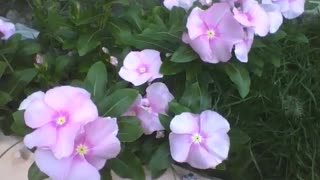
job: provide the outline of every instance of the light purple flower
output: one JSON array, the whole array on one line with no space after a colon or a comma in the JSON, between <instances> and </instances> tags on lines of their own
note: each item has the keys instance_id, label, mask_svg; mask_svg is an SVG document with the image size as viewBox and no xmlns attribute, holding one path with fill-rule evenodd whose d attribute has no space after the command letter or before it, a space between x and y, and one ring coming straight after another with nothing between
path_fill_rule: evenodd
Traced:
<instances>
[{"instance_id":1,"label":"light purple flower","mask_svg":"<svg viewBox=\"0 0 320 180\"><path fill-rule=\"evenodd\" d=\"M6 40L10 38L15 32L16 31L15 26L14 24L10 22L6 22L0 19L0 39L2 39Z\"/></svg>"},{"instance_id":2,"label":"light purple flower","mask_svg":"<svg viewBox=\"0 0 320 180\"><path fill-rule=\"evenodd\" d=\"M197 0L164 0L164 2L163 3L166 8L170 10L175 6L177 7L181 7L185 9L186 10L188 10L192 7L193 3Z\"/></svg>"},{"instance_id":3,"label":"light purple flower","mask_svg":"<svg viewBox=\"0 0 320 180\"><path fill-rule=\"evenodd\" d=\"M120 150L120 142L116 136L118 132L118 126L115 118L111 118L99 118L96 120L87 124L84 128L84 132L78 135L76 139L73 147L73 151L71 156L61 159L57 159L51 151L43 149L37 149L35 152L35 161L40 170L49 176L53 180L100 180L100 175L98 170L102 169L105 164L107 160L115 157L119 154Z\"/></svg>"},{"instance_id":4,"label":"light purple flower","mask_svg":"<svg viewBox=\"0 0 320 180\"><path fill-rule=\"evenodd\" d=\"M25 145L29 148L37 147L44 148L50 148L58 159L71 155L73 150L74 142L76 135L78 134L81 127L89 122L94 121L98 116L97 108L90 98L90 94L86 90L79 88L68 86L60 86L47 91L42 99L35 99L29 104L25 111L24 117L26 125L36 130L25 136L24 141Z\"/></svg>"},{"instance_id":5,"label":"light purple flower","mask_svg":"<svg viewBox=\"0 0 320 180\"><path fill-rule=\"evenodd\" d=\"M230 144L229 137L227 133L230 129L229 122L216 112L209 110L204 111L199 115L186 112L176 116L173 118L170 124L170 128L172 132L169 135L169 139L171 155L174 160L181 163L186 162L190 164L193 168L203 169L214 168L227 158L229 150Z\"/></svg>"},{"instance_id":6,"label":"light purple flower","mask_svg":"<svg viewBox=\"0 0 320 180\"><path fill-rule=\"evenodd\" d=\"M36 91L38 92L35 92L30 95L25 99L22 101L18 109L19 110L24 110L35 100L42 100L44 97L45 93L41 91Z\"/></svg>"},{"instance_id":7,"label":"light purple flower","mask_svg":"<svg viewBox=\"0 0 320 180\"><path fill-rule=\"evenodd\" d=\"M262 3L265 4L275 4L279 6L280 10L285 18L289 19L293 19L299 16L304 13L305 0L263 0Z\"/></svg>"},{"instance_id":8,"label":"light purple flower","mask_svg":"<svg viewBox=\"0 0 320 180\"><path fill-rule=\"evenodd\" d=\"M124 60L123 65L124 66L120 68L119 74L123 79L132 83L136 86L142 85L144 83L148 81L150 82L154 80L155 79L163 77L163 75L159 73L162 62L159 51L149 49L145 49L145 50L139 52L137 51L133 51L128 54Z\"/></svg>"},{"instance_id":9,"label":"light purple flower","mask_svg":"<svg viewBox=\"0 0 320 180\"><path fill-rule=\"evenodd\" d=\"M183 35L183 41L191 46L199 55L202 60L206 62L212 63L225 62L231 59L231 53L234 45L242 40L244 36L244 32L242 27L234 18L232 12L231 14L230 5L226 3L214 3L209 9L203 10L197 7L193 9L187 20L187 26L188 32Z\"/></svg>"},{"instance_id":10,"label":"light purple flower","mask_svg":"<svg viewBox=\"0 0 320 180\"><path fill-rule=\"evenodd\" d=\"M252 46L254 38L254 34L253 30L247 28L246 35L243 40L235 45L235 54L238 60L242 62L248 62L248 54Z\"/></svg>"},{"instance_id":11,"label":"light purple flower","mask_svg":"<svg viewBox=\"0 0 320 180\"><path fill-rule=\"evenodd\" d=\"M274 33L278 31L283 22L283 17L280 11L280 7L274 4L261 4L261 5L267 13L268 15L270 27L269 26L269 31L270 33Z\"/></svg>"},{"instance_id":12,"label":"light purple flower","mask_svg":"<svg viewBox=\"0 0 320 180\"><path fill-rule=\"evenodd\" d=\"M166 114L168 110L168 103L174 99L173 95L170 93L167 87L164 83L157 82L150 85L146 90L146 96L142 99L140 95L135 102L129 110L125 115L136 116L141 120L141 124L145 134L151 134L156 131L163 130L164 130L164 128L160 122L159 118L159 114Z\"/></svg>"},{"instance_id":13,"label":"light purple flower","mask_svg":"<svg viewBox=\"0 0 320 180\"><path fill-rule=\"evenodd\" d=\"M244 26L249 28L253 28L255 33L260 36L265 36L268 34L270 25L269 22L269 18L266 12L257 1L253 0L244 0L242 1L241 2L241 8L239 9L235 7L233 8L234 18L240 23Z\"/></svg>"}]
</instances>

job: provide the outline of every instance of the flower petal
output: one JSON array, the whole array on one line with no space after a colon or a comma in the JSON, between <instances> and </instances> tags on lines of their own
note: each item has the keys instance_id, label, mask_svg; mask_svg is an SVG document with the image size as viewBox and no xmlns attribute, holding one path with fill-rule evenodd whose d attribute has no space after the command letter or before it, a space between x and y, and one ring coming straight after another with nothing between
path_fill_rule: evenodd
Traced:
<instances>
[{"instance_id":1,"label":"flower petal","mask_svg":"<svg viewBox=\"0 0 320 180\"><path fill-rule=\"evenodd\" d=\"M169 136L170 150L172 158L176 161L182 163L182 162L186 162L189 154L190 148L192 143L191 139L192 139L191 135L183 134L185 135L181 134L170 133Z\"/></svg>"},{"instance_id":2,"label":"flower petal","mask_svg":"<svg viewBox=\"0 0 320 180\"><path fill-rule=\"evenodd\" d=\"M94 121L87 124L84 128L86 136L86 140L89 141L90 144L94 146L98 145L101 143L103 143L103 139L101 138L106 138L110 136L116 136L118 132L118 127L117 120L116 118L104 117L105 118L100 117Z\"/></svg>"},{"instance_id":3,"label":"flower petal","mask_svg":"<svg viewBox=\"0 0 320 180\"><path fill-rule=\"evenodd\" d=\"M38 149L37 149L34 154L36 164L42 172L48 175L51 179L55 180L59 180L66 179L67 176L71 165L72 163L72 157L58 160L59 159L55 158L52 152L48 150Z\"/></svg>"},{"instance_id":4,"label":"flower petal","mask_svg":"<svg viewBox=\"0 0 320 180\"><path fill-rule=\"evenodd\" d=\"M38 128L52 121L55 114L55 111L50 107L42 100L34 100L28 107L25 112L24 115L24 117L26 125L32 128Z\"/></svg>"},{"instance_id":5,"label":"flower petal","mask_svg":"<svg viewBox=\"0 0 320 180\"><path fill-rule=\"evenodd\" d=\"M121 147L119 139L114 135L110 135L106 137L101 137L101 139L99 145L96 146L89 150L90 151L90 155L88 156L86 156L87 161L91 164L98 169L102 169L105 164L107 159L111 159L114 158L120 153Z\"/></svg>"},{"instance_id":6,"label":"flower petal","mask_svg":"<svg viewBox=\"0 0 320 180\"><path fill-rule=\"evenodd\" d=\"M90 94L84 89L76 87L68 86L61 86L53 88L47 91L45 95L44 100L50 107L57 111L66 112L72 111L82 105L82 103L88 100L90 100Z\"/></svg>"},{"instance_id":7,"label":"flower petal","mask_svg":"<svg viewBox=\"0 0 320 180\"><path fill-rule=\"evenodd\" d=\"M80 159L78 159L74 161L71 167L67 178L65 179L70 180L100 180L100 175L98 170L93 166L84 160Z\"/></svg>"},{"instance_id":8,"label":"flower petal","mask_svg":"<svg viewBox=\"0 0 320 180\"><path fill-rule=\"evenodd\" d=\"M79 134L80 128L81 127L80 124L76 123L71 123L71 122L62 127L58 128L57 131L57 138L56 143L52 148L52 150L55 156L59 159L70 156L73 152L74 148L74 144L76 136Z\"/></svg>"},{"instance_id":9,"label":"flower petal","mask_svg":"<svg viewBox=\"0 0 320 180\"><path fill-rule=\"evenodd\" d=\"M201 12L201 17L208 27L211 28L215 29L215 28L222 20L225 16L225 15L229 13L231 14L230 5L224 2L220 2L222 3L215 3L208 9L202 13Z\"/></svg>"},{"instance_id":10,"label":"flower petal","mask_svg":"<svg viewBox=\"0 0 320 180\"><path fill-rule=\"evenodd\" d=\"M219 132L218 130L218 132L205 140L205 144L206 148L208 151L209 152L214 155L214 154L217 155L216 158L217 160L220 159L219 163L220 163L225 159L228 157L228 153L230 148L230 142L228 134L224 132Z\"/></svg>"},{"instance_id":11,"label":"flower petal","mask_svg":"<svg viewBox=\"0 0 320 180\"><path fill-rule=\"evenodd\" d=\"M96 106L90 99L86 99L81 102L80 104L80 101L78 105L76 108L72 109L72 111L69 118L73 122L82 123L80 124L85 124L92 121L96 120L98 117L98 111Z\"/></svg>"},{"instance_id":12,"label":"flower petal","mask_svg":"<svg viewBox=\"0 0 320 180\"><path fill-rule=\"evenodd\" d=\"M158 82L150 85L146 90L146 96L149 101L150 105L155 112L163 114L166 114L168 107L168 103L174 99L173 95L169 92L169 90L165 84L160 82Z\"/></svg>"},{"instance_id":13,"label":"flower petal","mask_svg":"<svg viewBox=\"0 0 320 180\"><path fill-rule=\"evenodd\" d=\"M289 2L290 6L289 4L290 8L286 11L283 11L282 13L285 18L289 19L293 19L299 16L304 12L304 8L305 0L290 0Z\"/></svg>"},{"instance_id":14,"label":"flower petal","mask_svg":"<svg viewBox=\"0 0 320 180\"><path fill-rule=\"evenodd\" d=\"M197 7L195 7L190 14L188 18L186 26L188 30L188 34L190 39L193 40L202 35L206 34L206 32L208 29L203 21L203 20L201 17L201 13L205 12L201 9Z\"/></svg>"},{"instance_id":15,"label":"flower petal","mask_svg":"<svg viewBox=\"0 0 320 180\"><path fill-rule=\"evenodd\" d=\"M123 62L123 66L127 69L130 70L135 70L142 64L142 60L140 54L140 52L138 51L131 51L125 58Z\"/></svg>"},{"instance_id":16,"label":"flower petal","mask_svg":"<svg viewBox=\"0 0 320 180\"><path fill-rule=\"evenodd\" d=\"M145 134L151 134L155 131L164 130L164 128L160 122L159 118L157 113L152 112L148 112L148 111L142 108L138 108L137 112L137 116L141 121L141 125Z\"/></svg>"},{"instance_id":17,"label":"flower petal","mask_svg":"<svg viewBox=\"0 0 320 180\"><path fill-rule=\"evenodd\" d=\"M200 130L201 134L205 134L206 137L210 137L211 135L215 135L215 132L218 131L222 133L226 133L230 130L230 126L227 120L219 114L217 112L209 110L205 110L207 111L203 111L200 115Z\"/></svg>"},{"instance_id":18,"label":"flower petal","mask_svg":"<svg viewBox=\"0 0 320 180\"><path fill-rule=\"evenodd\" d=\"M31 149L35 147L49 147L55 144L56 142L56 129L52 124L48 124L46 125L41 127L29 134L24 137L24 143L27 147Z\"/></svg>"},{"instance_id":19,"label":"flower petal","mask_svg":"<svg viewBox=\"0 0 320 180\"><path fill-rule=\"evenodd\" d=\"M218 63L217 57L213 53L209 43L209 39L208 39L207 35L202 35L195 39L191 41L190 40L190 45L193 49L200 57L204 62L213 63Z\"/></svg>"},{"instance_id":20,"label":"flower petal","mask_svg":"<svg viewBox=\"0 0 320 180\"><path fill-rule=\"evenodd\" d=\"M25 99L22 101L18 109L19 110L25 110L32 102L32 101L40 99L38 100L42 100L43 99L45 94L43 93L45 92L40 91L36 91L38 92L35 92L30 95Z\"/></svg>"},{"instance_id":21,"label":"flower petal","mask_svg":"<svg viewBox=\"0 0 320 180\"><path fill-rule=\"evenodd\" d=\"M139 78L139 76L138 72L137 72L134 70L130 70L124 67L121 67L120 71L119 72L119 76L123 79L129 82L132 82Z\"/></svg>"},{"instance_id":22,"label":"flower petal","mask_svg":"<svg viewBox=\"0 0 320 180\"><path fill-rule=\"evenodd\" d=\"M193 114L188 112L184 112L184 113L175 116L172 120L170 124L170 128L173 133L180 134L191 134L198 133L199 129L199 119L198 115Z\"/></svg>"},{"instance_id":23,"label":"flower petal","mask_svg":"<svg viewBox=\"0 0 320 180\"><path fill-rule=\"evenodd\" d=\"M232 56L231 52L233 47L233 43L228 42L223 40L214 40L210 43L212 50L213 54L216 56L218 61L221 62L226 62L230 60Z\"/></svg>"},{"instance_id":24,"label":"flower petal","mask_svg":"<svg viewBox=\"0 0 320 180\"><path fill-rule=\"evenodd\" d=\"M217 165L221 163L219 158L218 160L217 157L208 152L208 151L199 144L193 144L190 149L189 155L187 161L192 167L200 169L207 169L216 167Z\"/></svg>"}]
</instances>

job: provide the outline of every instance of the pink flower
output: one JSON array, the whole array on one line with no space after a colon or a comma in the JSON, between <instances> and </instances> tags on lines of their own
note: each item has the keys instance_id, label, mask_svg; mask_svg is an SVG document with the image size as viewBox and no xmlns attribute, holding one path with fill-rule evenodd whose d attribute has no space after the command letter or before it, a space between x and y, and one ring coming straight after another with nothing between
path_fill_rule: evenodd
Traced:
<instances>
[{"instance_id":1,"label":"pink flower","mask_svg":"<svg viewBox=\"0 0 320 180\"><path fill-rule=\"evenodd\" d=\"M242 40L244 36L244 32L242 27L234 18L231 12L230 7L227 3L214 3L209 9L203 10L197 7L193 9L187 20L187 25L188 33L185 33L183 37L183 41L191 46L199 55L203 61L211 63L225 62L231 59L231 52L234 45Z\"/></svg>"},{"instance_id":2,"label":"pink flower","mask_svg":"<svg viewBox=\"0 0 320 180\"><path fill-rule=\"evenodd\" d=\"M305 0L263 0L262 3L265 4L270 4L272 3L278 5L280 8L280 10L285 18L289 19L293 19L301 15L304 11Z\"/></svg>"},{"instance_id":3,"label":"pink flower","mask_svg":"<svg viewBox=\"0 0 320 180\"><path fill-rule=\"evenodd\" d=\"M173 118L170 124L170 128L172 131L169 135L169 139L171 155L174 160L181 163L185 162L189 163L192 167L200 169L206 169L215 167L227 158L230 145L229 138L227 133L230 129L229 122L216 112L209 110L203 112L199 115L186 112L176 116Z\"/></svg>"},{"instance_id":4,"label":"pink flower","mask_svg":"<svg viewBox=\"0 0 320 180\"><path fill-rule=\"evenodd\" d=\"M10 22L6 22L0 19L0 39L2 39L6 40L10 38L15 32L16 31L15 26L14 24Z\"/></svg>"},{"instance_id":5,"label":"pink flower","mask_svg":"<svg viewBox=\"0 0 320 180\"><path fill-rule=\"evenodd\" d=\"M30 148L37 147L46 148L50 148L58 159L71 155L73 148L75 138L82 126L87 123L95 120L98 116L97 108L91 100L90 95L86 90L79 88L68 86L60 86L47 91L42 99L36 99L31 102L26 109L24 116L26 125L36 130L25 136L24 141L25 145Z\"/></svg>"},{"instance_id":6,"label":"pink flower","mask_svg":"<svg viewBox=\"0 0 320 180\"><path fill-rule=\"evenodd\" d=\"M283 22L283 17L280 11L280 9L277 5L273 4L261 4L261 5L267 13L268 15L270 27L269 26L269 31L270 33L274 33L278 31Z\"/></svg>"},{"instance_id":7,"label":"pink flower","mask_svg":"<svg viewBox=\"0 0 320 180\"><path fill-rule=\"evenodd\" d=\"M35 92L27 97L27 98L22 101L18 109L19 110L24 110L35 100L41 100L43 99L45 94L43 93L45 92L40 91L36 91L38 92Z\"/></svg>"},{"instance_id":8,"label":"pink flower","mask_svg":"<svg viewBox=\"0 0 320 180\"><path fill-rule=\"evenodd\" d=\"M155 79L163 77L163 75L159 73L160 69L162 63L159 51L148 49L139 52L137 51L133 51L128 54L124 60L123 65L124 66L120 69L119 74L123 79L132 83L136 86L142 85L144 83L148 81L150 82L154 80Z\"/></svg>"},{"instance_id":9,"label":"pink flower","mask_svg":"<svg viewBox=\"0 0 320 180\"><path fill-rule=\"evenodd\" d=\"M248 29L247 28L246 35L243 40L235 45L235 54L238 60L242 62L248 62L248 54L250 50L253 43L254 37L254 32L252 30Z\"/></svg>"},{"instance_id":10,"label":"pink flower","mask_svg":"<svg viewBox=\"0 0 320 180\"><path fill-rule=\"evenodd\" d=\"M185 9L185 10L189 10L193 5L193 3L197 0L164 0L164 2L163 3L166 8L170 10L175 6L177 7L181 7Z\"/></svg>"},{"instance_id":11,"label":"pink flower","mask_svg":"<svg viewBox=\"0 0 320 180\"><path fill-rule=\"evenodd\" d=\"M235 7L233 8L234 18L240 23L244 26L249 28L253 28L255 33L260 36L265 36L268 34L269 30L269 20L268 16L266 12L260 5L257 1L253 0L244 0L241 5L241 9L239 11L239 9Z\"/></svg>"},{"instance_id":12,"label":"pink flower","mask_svg":"<svg viewBox=\"0 0 320 180\"><path fill-rule=\"evenodd\" d=\"M173 95L170 93L168 89L164 83L157 82L149 86L146 90L146 97L142 99L140 95L134 104L125 115L131 115L136 116L141 120L141 124L145 134L151 134L156 131L163 130L164 130L164 128L160 122L159 118L159 114L166 114L168 110L168 103L174 99Z\"/></svg>"},{"instance_id":13,"label":"pink flower","mask_svg":"<svg viewBox=\"0 0 320 180\"><path fill-rule=\"evenodd\" d=\"M95 121L91 122L84 127L84 132L78 135L76 139L73 147L71 156L61 159L57 159L51 151L43 149L37 149L35 152L35 161L40 170L49 176L53 180L100 180L100 175L98 170L102 169L105 164L107 159L110 159L115 157L119 154L120 150L120 142L116 136L118 132L118 126L115 118L99 118Z\"/></svg>"}]
</instances>

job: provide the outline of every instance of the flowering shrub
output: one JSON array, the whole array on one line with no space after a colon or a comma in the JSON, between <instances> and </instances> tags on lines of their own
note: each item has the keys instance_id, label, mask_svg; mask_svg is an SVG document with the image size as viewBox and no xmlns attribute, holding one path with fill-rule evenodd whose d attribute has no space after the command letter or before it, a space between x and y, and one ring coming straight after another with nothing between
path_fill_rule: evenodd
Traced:
<instances>
[{"instance_id":1,"label":"flowering shrub","mask_svg":"<svg viewBox=\"0 0 320 180\"><path fill-rule=\"evenodd\" d=\"M258 2L254 0L224 0L220 2L204 0L165 0L161 3L153 2L117 0L61 1L34 0L32 6L34 10L34 26L41 32L37 39L22 39L20 33L14 33L15 29L12 23L0 21L0 33L2 41L0 45L0 57L5 61L0 61L0 105L6 110L6 118L13 120L2 127L5 132L24 136L24 144L35 153L35 165L30 168L29 179L38 178L40 171L54 180L109 179L111 169L121 177L140 180L145 178L144 168L148 169L154 177L160 177L173 163L207 175L213 172L215 176L232 170L232 164L242 155L230 156L234 151L240 153L249 142L249 137L231 122L231 131L227 117L229 113L218 105L221 96L226 104L231 97L234 104L241 102L250 92L251 76L261 77L264 64L269 62L278 68L280 51L277 42L282 39L281 25L284 21L300 16L304 10L304 0L279 0ZM13 113L10 108L19 110Z\"/></svg>"}]
</instances>

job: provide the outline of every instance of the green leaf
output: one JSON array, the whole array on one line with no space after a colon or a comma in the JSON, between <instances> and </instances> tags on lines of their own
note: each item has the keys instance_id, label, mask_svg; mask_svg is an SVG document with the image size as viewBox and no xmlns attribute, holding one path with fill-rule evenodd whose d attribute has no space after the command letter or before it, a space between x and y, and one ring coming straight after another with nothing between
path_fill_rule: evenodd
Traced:
<instances>
[{"instance_id":1,"label":"green leaf","mask_svg":"<svg viewBox=\"0 0 320 180\"><path fill-rule=\"evenodd\" d=\"M194 51L190 47L186 45L183 45L181 46L175 51L170 60L173 62L179 63L183 63L192 61L198 58L198 55L194 53Z\"/></svg>"},{"instance_id":2,"label":"green leaf","mask_svg":"<svg viewBox=\"0 0 320 180\"><path fill-rule=\"evenodd\" d=\"M111 169L109 167L105 166L104 168L100 170L101 178L101 180L112 180L111 171Z\"/></svg>"},{"instance_id":3,"label":"green leaf","mask_svg":"<svg viewBox=\"0 0 320 180\"><path fill-rule=\"evenodd\" d=\"M35 163L33 163L29 169L28 174L28 180L42 180L47 178L47 176L39 170L39 169Z\"/></svg>"},{"instance_id":4,"label":"green leaf","mask_svg":"<svg viewBox=\"0 0 320 180\"><path fill-rule=\"evenodd\" d=\"M230 137L231 146L231 150L232 152L236 152L240 150L241 147L243 147L250 142L250 137L245 133L241 130L240 129L232 128L228 133Z\"/></svg>"},{"instance_id":5,"label":"green leaf","mask_svg":"<svg viewBox=\"0 0 320 180\"><path fill-rule=\"evenodd\" d=\"M77 45L78 52L79 56L83 56L85 55L94 49L99 45L101 44L101 42L97 32L89 34L82 34L78 40Z\"/></svg>"},{"instance_id":6,"label":"green leaf","mask_svg":"<svg viewBox=\"0 0 320 180\"><path fill-rule=\"evenodd\" d=\"M185 68L185 64L170 62L172 61L164 61L161 66L160 72L165 75L173 75L183 71Z\"/></svg>"},{"instance_id":7,"label":"green leaf","mask_svg":"<svg viewBox=\"0 0 320 180\"><path fill-rule=\"evenodd\" d=\"M0 61L0 80L2 76L6 69L7 65L5 62Z\"/></svg>"},{"instance_id":8,"label":"green leaf","mask_svg":"<svg viewBox=\"0 0 320 180\"><path fill-rule=\"evenodd\" d=\"M229 77L232 82L236 85L239 93L242 98L244 98L249 94L251 81L249 74L249 72L244 67L239 64L236 64L230 63L225 66L225 71Z\"/></svg>"},{"instance_id":9,"label":"green leaf","mask_svg":"<svg viewBox=\"0 0 320 180\"><path fill-rule=\"evenodd\" d=\"M7 93L2 91L0 91L0 106L3 106L10 102L12 100L11 96Z\"/></svg>"},{"instance_id":10,"label":"green leaf","mask_svg":"<svg viewBox=\"0 0 320 180\"><path fill-rule=\"evenodd\" d=\"M41 49L40 44L37 43L37 42L29 40L25 40L27 41L22 41L21 44L22 48L21 46L20 53L22 53L24 55L32 55L37 53L40 52Z\"/></svg>"},{"instance_id":11,"label":"green leaf","mask_svg":"<svg viewBox=\"0 0 320 180\"><path fill-rule=\"evenodd\" d=\"M131 89L120 89L106 97L101 100L98 104L98 108L101 115L106 116L118 117L124 114L134 102L138 96L139 92L137 90Z\"/></svg>"},{"instance_id":12,"label":"green leaf","mask_svg":"<svg viewBox=\"0 0 320 180\"><path fill-rule=\"evenodd\" d=\"M24 121L24 111L16 111L16 112L12 114L14 121L12 125L11 124L11 129L14 133L18 135L23 136L30 132L30 130L26 125Z\"/></svg>"},{"instance_id":13,"label":"green leaf","mask_svg":"<svg viewBox=\"0 0 320 180\"><path fill-rule=\"evenodd\" d=\"M203 87L204 86L200 86L199 82L195 82L195 83L185 86L187 87L184 92L183 95L180 100L180 103L187 107L191 109L192 111L197 113L206 109L210 109L211 107L212 98L208 92L208 89Z\"/></svg>"},{"instance_id":14,"label":"green leaf","mask_svg":"<svg viewBox=\"0 0 320 180\"><path fill-rule=\"evenodd\" d=\"M136 155L127 150L125 150L116 157L117 158L112 159L109 161L108 162L109 167L118 175L123 178L128 178L134 180L145 180L145 175L143 167L141 162L136 156Z\"/></svg>"},{"instance_id":15,"label":"green leaf","mask_svg":"<svg viewBox=\"0 0 320 180\"><path fill-rule=\"evenodd\" d=\"M129 117L120 117L118 120L119 129L118 136L121 142L132 142L136 140L140 137L141 137L143 133L143 129L142 131L140 120L135 117L131 116L127 116Z\"/></svg>"},{"instance_id":16,"label":"green leaf","mask_svg":"<svg viewBox=\"0 0 320 180\"><path fill-rule=\"evenodd\" d=\"M16 71L7 81L5 85L0 84L0 89L1 89L6 92L13 97L25 89L23 88L28 85L37 74L37 70L33 68L29 68L31 69L25 69L20 71Z\"/></svg>"},{"instance_id":17,"label":"green leaf","mask_svg":"<svg viewBox=\"0 0 320 180\"><path fill-rule=\"evenodd\" d=\"M182 105L175 101L171 101L170 103L169 101L169 110L177 115L178 114L180 114L184 112L190 112L191 110L189 108Z\"/></svg>"},{"instance_id":18,"label":"green leaf","mask_svg":"<svg viewBox=\"0 0 320 180\"><path fill-rule=\"evenodd\" d=\"M104 96L106 92L107 80L107 71L104 63L102 62L96 62L96 63L92 65L87 74L87 76L85 80L86 89L93 95L95 102L96 102Z\"/></svg>"},{"instance_id":19,"label":"green leaf","mask_svg":"<svg viewBox=\"0 0 320 180\"><path fill-rule=\"evenodd\" d=\"M160 122L165 129L166 130L170 132L170 123L172 119L171 117L161 114L159 114L159 116Z\"/></svg>"},{"instance_id":20,"label":"green leaf","mask_svg":"<svg viewBox=\"0 0 320 180\"><path fill-rule=\"evenodd\" d=\"M169 144L168 142L165 142L155 151L150 161L149 162L148 166L151 171L152 177L154 177L160 173L158 172L163 172L163 170L165 170L170 167L171 163L170 153Z\"/></svg>"}]
</instances>

